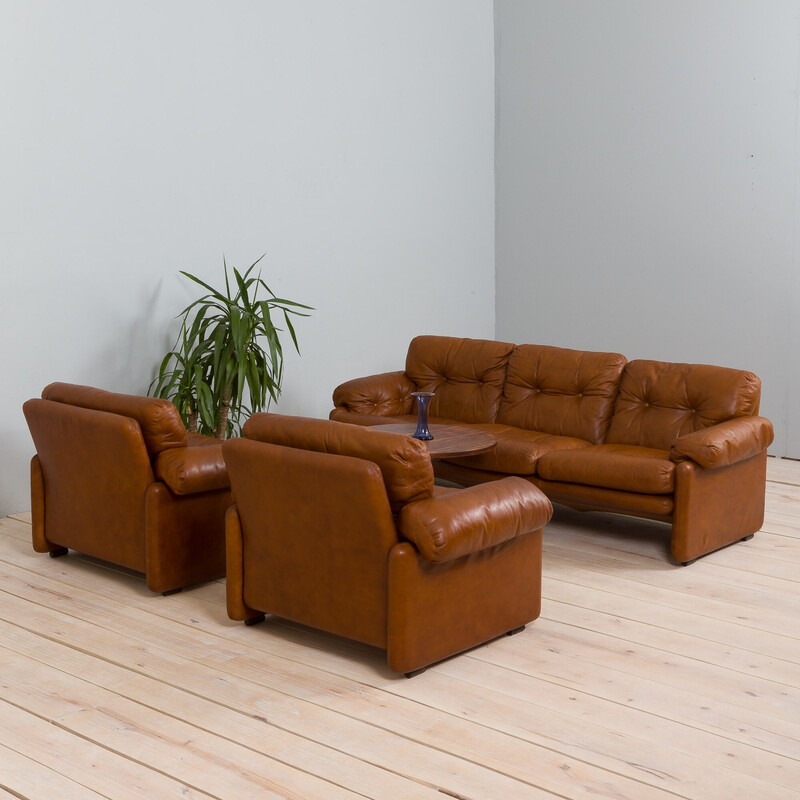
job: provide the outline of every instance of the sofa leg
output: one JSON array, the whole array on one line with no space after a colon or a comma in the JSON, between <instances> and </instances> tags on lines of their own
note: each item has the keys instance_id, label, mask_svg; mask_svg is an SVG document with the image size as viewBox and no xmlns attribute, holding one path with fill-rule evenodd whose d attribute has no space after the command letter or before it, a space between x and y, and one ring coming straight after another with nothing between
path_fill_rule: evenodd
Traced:
<instances>
[{"instance_id":1,"label":"sofa leg","mask_svg":"<svg viewBox=\"0 0 800 800\"><path fill-rule=\"evenodd\" d=\"M755 534L750 534L750 535L743 537L740 541L745 542L743 541L748 541L753 539Z\"/></svg>"},{"instance_id":2,"label":"sofa leg","mask_svg":"<svg viewBox=\"0 0 800 800\"><path fill-rule=\"evenodd\" d=\"M525 629L525 625L516 628L512 630L506 632L506 636L511 636L517 634L521 632Z\"/></svg>"},{"instance_id":3,"label":"sofa leg","mask_svg":"<svg viewBox=\"0 0 800 800\"><path fill-rule=\"evenodd\" d=\"M427 670L427 666L410 672L405 673L405 677L408 679L412 678L426 671Z\"/></svg>"},{"instance_id":4,"label":"sofa leg","mask_svg":"<svg viewBox=\"0 0 800 800\"><path fill-rule=\"evenodd\" d=\"M61 547L57 549L49 551L49 556L52 558L56 558L64 556L68 554L68 548Z\"/></svg>"},{"instance_id":5,"label":"sofa leg","mask_svg":"<svg viewBox=\"0 0 800 800\"><path fill-rule=\"evenodd\" d=\"M243 621L246 626L252 626L260 623L265 620L265 614L260 614L256 616Z\"/></svg>"},{"instance_id":6,"label":"sofa leg","mask_svg":"<svg viewBox=\"0 0 800 800\"><path fill-rule=\"evenodd\" d=\"M680 566L686 567L694 563L699 559L695 558L684 562L680 562Z\"/></svg>"},{"instance_id":7,"label":"sofa leg","mask_svg":"<svg viewBox=\"0 0 800 800\"><path fill-rule=\"evenodd\" d=\"M184 587L178 587L162 592L161 594L166 597L174 594L182 592L183 588Z\"/></svg>"}]
</instances>

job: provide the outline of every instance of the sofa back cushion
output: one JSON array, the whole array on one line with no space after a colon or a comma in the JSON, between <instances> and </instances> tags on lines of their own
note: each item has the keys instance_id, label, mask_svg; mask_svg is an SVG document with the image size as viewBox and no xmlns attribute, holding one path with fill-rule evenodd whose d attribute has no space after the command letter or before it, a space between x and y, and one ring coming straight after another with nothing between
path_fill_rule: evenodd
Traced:
<instances>
[{"instance_id":1,"label":"sofa back cushion","mask_svg":"<svg viewBox=\"0 0 800 800\"><path fill-rule=\"evenodd\" d=\"M434 392L430 407L430 415L471 423L493 423L496 419L502 397L508 359L514 348L513 344L488 340L479 340L438 336L417 336L410 344L406 361L406 374L415 384L418 391Z\"/></svg>"},{"instance_id":2,"label":"sofa back cushion","mask_svg":"<svg viewBox=\"0 0 800 800\"><path fill-rule=\"evenodd\" d=\"M42 395L43 399L94 410L116 414L134 419L140 426L148 453L151 459L166 449L186 446L188 441L187 433L176 407L168 400L157 398L115 393L91 387L64 383L53 383L44 388Z\"/></svg>"},{"instance_id":3,"label":"sofa back cushion","mask_svg":"<svg viewBox=\"0 0 800 800\"><path fill-rule=\"evenodd\" d=\"M679 436L737 417L753 415L757 412L760 398L760 379L750 372L716 366L661 362L648 360L636 360L628 363L625 369L606 441L608 443L635 445L668 450Z\"/></svg>"},{"instance_id":4,"label":"sofa back cushion","mask_svg":"<svg viewBox=\"0 0 800 800\"><path fill-rule=\"evenodd\" d=\"M522 345L516 347L509 360L504 392L497 423L557 435L584 439L596 444L602 442L608 427L626 358L616 353L590 352L539 345Z\"/></svg>"},{"instance_id":5,"label":"sofa back cushion","mask_svg":"<svg viewBox=\"0 0 800 800\"><path fill-rule=\"evenodd\" d=\"M243 425L242 434L246 438L288 447L358 458L373 462L380 468L391 508L396 512L409 502L433 497L434 476L429 453L423 442L401 434L389 433L367 427L332 421L257 412ZM358 498L352 498L352 502L357 503Z\"/></svg>"}]
</instances>

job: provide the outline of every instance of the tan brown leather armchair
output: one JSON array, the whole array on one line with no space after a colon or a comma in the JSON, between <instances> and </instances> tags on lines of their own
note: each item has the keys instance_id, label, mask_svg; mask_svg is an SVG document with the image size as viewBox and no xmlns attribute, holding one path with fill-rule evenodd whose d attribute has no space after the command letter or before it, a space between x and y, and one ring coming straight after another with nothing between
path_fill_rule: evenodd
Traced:
<instances>
[{"instance_id":1,"label":"tan brown leather armchair","mask_svg":"<svg viewBox=\"0 0 800 800\"><path fill-rule=\"evenodd\" d=\"M34 550L62 556L69 548L146 574L148 588L165 594L224 574L224 517L232 499L219 440L186 432L176 408L166 400L113 393L89 387L54 382L44 389L41 399L28 400L22 407L37 451L31 462L32 531Z\"/></svg>"},{"instance_id":2,"label":"tan brown leather armchair","mask_svg":"<svg viewBox=\"0 0 800 800\"><path fill-rule=\"evenodd\" d=\"M396 672L409 674L456 653L522 627L539 616L541 597L541 533L553 510L542 492L517 476L462 490L435 487L430 457L423 443L404 436L335 422L257 413L244 425L243 438L226 441L222 447L236 502L227 515L227 612L232 619L256 623L269 613L387 650L388 665Z\"/></svg>"}]
</instances>

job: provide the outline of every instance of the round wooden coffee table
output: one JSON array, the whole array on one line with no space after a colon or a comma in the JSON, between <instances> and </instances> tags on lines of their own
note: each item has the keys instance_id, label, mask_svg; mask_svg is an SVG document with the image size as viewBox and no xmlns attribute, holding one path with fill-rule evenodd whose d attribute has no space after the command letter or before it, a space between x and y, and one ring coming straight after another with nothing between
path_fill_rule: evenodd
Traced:
<instances>
[{"instance_id":1,"label":"round wooden coffee table","mask_svg":"<svg viewBox=\"0 0 800 800\"><path fill-rule=\"evenodd\" d=\"M497 440L495 436L480 430L461 426L437 424L431 424L429 429L434 438L424 442L428 448L431 458L450 458L474 455L489 451L496 446ZM401 423L372 426L376 430L404 434L410 436L415 432L418 427L414 424Z\"/></svg>"}]
</instances>

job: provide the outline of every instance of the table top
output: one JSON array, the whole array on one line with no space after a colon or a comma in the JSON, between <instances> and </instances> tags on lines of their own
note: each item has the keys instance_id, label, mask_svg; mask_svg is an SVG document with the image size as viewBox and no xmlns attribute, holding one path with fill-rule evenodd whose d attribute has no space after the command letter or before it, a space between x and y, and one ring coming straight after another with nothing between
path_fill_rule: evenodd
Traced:
<instances>
[{"instance_id":1,"label":"table top","mask_svg":"<svg viewBox=\"0 0 800 800\"><path fill-rule=\"evenodd\" d=\"M431 424L429 429L434 438L425 442L432 458L449 458L473 455L488 451L496 447L497 439L493 435L477 429L453 425ZM404 434L410 436L416 431L416 425L407 423L372 426L376 430Z\"/></svg>"}]
</instances>

